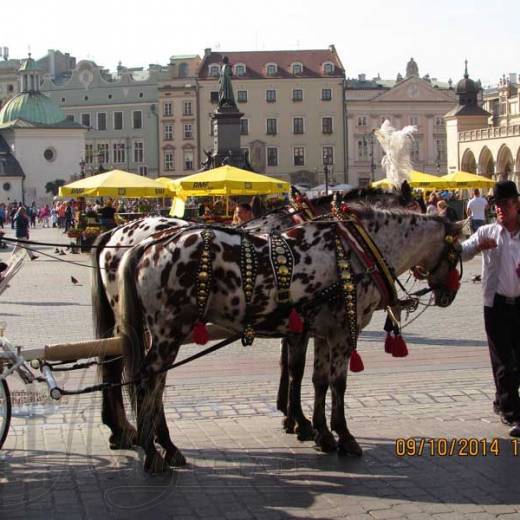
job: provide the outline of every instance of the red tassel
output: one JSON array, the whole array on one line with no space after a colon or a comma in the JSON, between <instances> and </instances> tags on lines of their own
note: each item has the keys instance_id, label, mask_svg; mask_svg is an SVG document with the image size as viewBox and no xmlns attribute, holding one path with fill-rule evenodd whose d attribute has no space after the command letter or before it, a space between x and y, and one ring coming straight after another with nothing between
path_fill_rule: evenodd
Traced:
<instances>
[{"instance_id":1,"label":"red tassel","mask_svg":"<svg viewBox=\"0 0 520 520\"><path fill-rule=\"evenodd\" d=\"M192 338L195 343L200 345L204 345L208 342L209 338L208 331L206 325L200 321L197 321L193 328L192 333Z\"/></svg>"},{"instance_id":2,"label":"red tassel","mask_svg":"<svg viewBox=\"0 0 520 520\"><path fill-rule=\"evenodd\" d=\"M390 354L392 354L394 346L395 340L391 333L387 333L385 340L384 347L385 353Z\"/></svg>"},{"instance_id":3,"label":"red tassel","mask_svg":"<svg viewBox=\"0 0 520 520\"><path fill-rule=\"evenodd\" d=\"M292 309L289 315L289 329L291 332L298 333L302 333L304 328L304 324L303 320L294 307Z\"/></svg>"},{"instance_id":4,"label":"red tassel","mask_svg":"<svg viewBox=\"0 0 520 520\"><path fill-rule=\"evenodd\" d=\"M354 350L350 358L349 368L351 372L360 372L364 370L364 365L362 360L357 350Z\"/></svg>"},{"instance_id":5,"label":"red tassel","mask_svg":"<svg viewBox=\"0 0 520 520\"><path fill-rule=\"evenodd\" d=\"M447 288L452 292L454 292L458 290L460 286L460 283L458 270L454 268L448 273Z\"/></svg>"},{"instance_id":6,"label":"red tassel","mask_svg":"<svg viewBox=\"0 0 520 520\"><path fill-rule=\"evenodd\" d=\"M395 336L394 341L392 352L392 356L395 357L405 357L408 355L408 351L407 346L404 340L400 334L399 334Z\"/></svg>"},{"instance_id":7,"label":"red tassel","mask_svg":"<svg viewBox=\"0 0 520 520\"><path fill-rule=\"evenodd\" d=\"M350 209L347 203L343 202L340 206L340 210L342 213L346 213L349 212Z\"/></svg>"}]
</instances>

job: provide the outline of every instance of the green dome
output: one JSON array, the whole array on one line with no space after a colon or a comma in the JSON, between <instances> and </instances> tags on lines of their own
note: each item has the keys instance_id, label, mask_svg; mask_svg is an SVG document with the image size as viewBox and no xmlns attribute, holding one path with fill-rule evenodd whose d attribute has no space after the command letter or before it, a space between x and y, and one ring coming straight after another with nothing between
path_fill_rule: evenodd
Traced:
<instances>
[{"instance_id":1,"label":"green dome","mask_svg":"<svg viewBox=\"0 0 520 520\"><path fill-rule=\"evenodd\" d=\"M6 103L0 111L0 124L8 123L18 119L23 119L29 122L52 125L61 122L65 120L65 114L50 98L39 92L22 92L11 99Z\"/></svg>"}]
</instances>

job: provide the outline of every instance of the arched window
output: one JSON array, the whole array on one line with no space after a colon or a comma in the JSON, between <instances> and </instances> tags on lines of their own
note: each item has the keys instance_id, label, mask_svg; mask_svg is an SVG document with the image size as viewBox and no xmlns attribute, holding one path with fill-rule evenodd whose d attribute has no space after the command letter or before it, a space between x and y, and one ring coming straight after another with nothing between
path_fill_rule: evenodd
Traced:
<instances>
[{"instance_id":1,"label":"arched window","mask_svg":"<svg viewBox=\"0 0 520 520\"><path fill-rule=\"evenodd\" d=\"M243 64L236 64L235 67L235 75L238 76L244 76L246 73L246 66Z\"/></svg>"},{"instance_id":2,"label":"arched window","mask_svg":"<svg viewBox=\"0 0 520 520\"><path fill-rule=\"evenodd\" d=\"M276 64L274 63L267 63L265 67L266 71L266 75L271 76L273 76L277 74L277 70L278 68Z\"/></svg>"},{"instance_id":3,"label":"arched window","mask_svg":"<svg viewBox=\"0 0 520 520\"><path fill-rule=\"evenodd\" d=\"M214 77L218 77L220 73L220 69L219 65L215 64L211 64L209 67L209 76Z\"/></svg>"},{"instance_id":4,"label":"arched window","mask_svg":"<svg viewBox=\"0 0 520 520\"><path fill-rule=\"evenodd\" d=\"M295 75L302 74L303 70L303 65L300 63L293 63L291 66L291 71L293 75Z\"/></svg>"},{"instance_id":5,"label":"arched window","mask_svg":"<svg viewBox=\"0 0 520 520\"><path fill-rule=\"evenodd\" d=\"M330 75L334 73L335 68L333 63L331 62L325 62L323 65L323 70L324 74Z\"/></svg>"}]
</instances>

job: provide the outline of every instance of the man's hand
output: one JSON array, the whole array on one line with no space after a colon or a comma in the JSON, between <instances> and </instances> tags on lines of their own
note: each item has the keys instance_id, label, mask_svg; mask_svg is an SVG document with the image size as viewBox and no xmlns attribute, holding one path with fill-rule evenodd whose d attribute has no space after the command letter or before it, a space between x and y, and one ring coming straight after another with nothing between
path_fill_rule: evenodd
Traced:
<instances>
[{"instance_id":1,"label":"man's hand","mask_svg":"<svg viewBox=\"0 0 520 520\"><path fill-rule=\"evenodd\" d=\"M491 238L484 238L482 239L481 239L477 247L477 251L480 252L485 250L492 249L496 248L497 246L496 240Z\"/></svg>"}]
</instances>

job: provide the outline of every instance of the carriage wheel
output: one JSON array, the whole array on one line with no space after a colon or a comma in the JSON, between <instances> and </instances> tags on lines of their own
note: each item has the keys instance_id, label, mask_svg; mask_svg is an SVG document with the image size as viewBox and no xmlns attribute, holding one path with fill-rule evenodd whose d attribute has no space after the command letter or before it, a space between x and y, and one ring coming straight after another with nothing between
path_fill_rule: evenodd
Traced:
<instances>
[{"instance_id":1,"label":"carriage wheel","mask_svg":"<svg viewBox=\"0 0 520 520\"><path fill-rule=\"evenodd\" d=\"M0 390L0 449L2 448L8 433L10 425L11 417L11 402L9 389L6 381L1 379Z\"/></svg>"}]
</instances>

